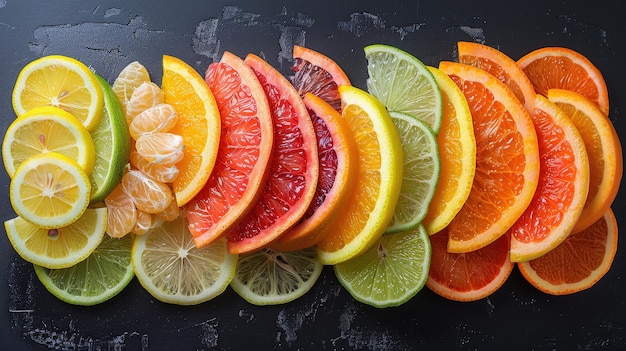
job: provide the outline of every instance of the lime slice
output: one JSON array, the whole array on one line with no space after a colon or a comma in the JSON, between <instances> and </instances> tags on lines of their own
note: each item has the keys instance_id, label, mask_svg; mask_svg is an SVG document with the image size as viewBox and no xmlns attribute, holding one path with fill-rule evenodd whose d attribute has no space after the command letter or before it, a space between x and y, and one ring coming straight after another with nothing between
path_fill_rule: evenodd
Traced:
<instances>
[{"instance_id":1,"label":"lime slice","mask_svg":"<svg viewBox=\"0 0 626 351\"><path fill-rule=\"evenodd\" d=\"M107 209L102 207L97 209L87 209L81 217L69 226L56 229L44 229L30 223L19 216L4 222L7 235L13 247L22 258L31 263L53 269L58 269L70 267L87 258L97 247L104 236L107 220Z\"/></svg>"},{"instance_id":2,"label":"lime slice","mask_svg":"<svg viewBox=\"0 0 626 351\"><path fill-rule=\"evenodd\" d=\"M130 235L118 239L105 235L98 247L83 261L71 267L62 269L48 269L38 265L34 265L36 275L49 292L61 300L71 304L89 306L105 302L118 294L127 286L134 276L134 272L131 260L131 251L134 237Z\"/></svg>"},{"instance_id":3,"label":"lime slice","mask_svg":"<svg viewBox=\"0 0 626 351\"><path fill-rule=\"evenodd\" d=\"M398 306L406 302L418 293L424 286L427 280L431 258L431 247L430 240L423 226L419 225L415 230L384 236L372 247L362 254L350 260L338 264L334 266L336 276L345 289L358 301L379 308Z\"/></svg>"},{"instance_id":4,"label":"lime slice","mask_svg":"<svg viewBox=\"0 0 626 351\"><path fill-rule=\"evenodd\" d=\"M136 276L141 284L153 297L162 302L181 305L195 305L209 300L221 294L228 286L234 276L237 259L237 255L228 254L225 239L221 239L200 248L196 248L193 237L189 231L185 211L181 210L179 217L175 220L158 224L142 235L136 237L132 251L132 258Z\"/></svg>"},{"instance_id":5,"label":"lime slice","mask_svg":"<svg viewBox=\"0 0 626 351\"><path fill-rule=\"evenodd\" d=\"M402 185L399 197L391 223L385 233L394 233L413 229L420 224L427 214L430 203L434 196L437 187L440 171L440 162L437 139L428 125L407 114L396 112L389 113L398 131L403 148L404 166Z\"/></svg>"},{"instance_id":6,"label":"lime slice","mask_svg":"<svg viewBox=\"0 0 626 351\"><path fill-rule=\"evenodd\" d=\"M235 274L231 284L234 291L251 304L258 305L276 305L290 302L303 295L311 289L321 274L323 266L317 258L317 250L314 246L306 249L288 252L280 252L269 249L264 249L250 253L240 255Z\"/></svg>"},{"instance_id":7,"label":"lime slice","mask_svg":"<svg viewBox=\"0 0 626 351\"><path fill-rule=\"evenodd\" d=\"M129 161L130 149L130 137L126 120L119 101L113 92L110 85L101 77L97 75L96 76L104 96L104 106L100 122L90 134L94 142L96 155L94 169L91 174L90 178L92 185L92 189L90 200L92 204L102 201L114 188L121 180L122 176Z\"/></svg>"},{"instance_id":8,"label":"lime slice","mask_svg":"<svg viewBox=\"0 0 626 351\"><path fill-rule=\"evenodd\" d=\"M397 48L385 45L378 44L365 47L365 55L368 61L368 72L367 87L369 92L376 97L391 111L403 112L413 116L427 123L432 129L434 133L438 133L441 125L442 111L443 106L442 99L437 83L432 74L422 62L410 54Z\"/></svg>"}]
</instances>

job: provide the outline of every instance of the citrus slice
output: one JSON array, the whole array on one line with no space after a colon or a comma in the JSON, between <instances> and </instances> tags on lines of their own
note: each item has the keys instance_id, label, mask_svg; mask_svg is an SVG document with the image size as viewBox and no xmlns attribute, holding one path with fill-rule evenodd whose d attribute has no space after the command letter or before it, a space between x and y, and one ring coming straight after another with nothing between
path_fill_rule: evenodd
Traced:
<instances>
[{"instance_id":1,"label":"citrus slice","mask_svg":"<svg viewBox=\"0 0 626 351\"><path fill-rule=\"evenodd\" d=\"M212 93L202 77L191 67L180 59L165 55L163 59L163 67L162 88L165 98L165 102L173 106L178 118L176 125L170 132L179 135L183 138L185 147L183 159L176 164L180 172L173 184L173 188L178 206L181 207L191 200L200 190L207 180L215 163L219 145L220 125L220 116L218 108Z\"/></svg>"},{"instance_id":2,"label":"citrus slice","mask_svg":"<svg viewBox=\"0 0 626 351\"><path fill-rule=\"evenodd\" d=\"M30 110L12 122L6 132L2 147L2 152L5 168L10 177L13 177L16 169L23 161L34 155L49 152L55 152L66 156L76 161L87 174L93 173L95 158L95 148L93 140L86 128L71 114L61 109L50 106L46 106Z\"/></svg>"},{"instance_id":3,"label":"citrus slice","mask_svg":"<svg viewBox=\"0 0 626 351\"><path fill-rule=\"evenodd\" d=\"M441 126L442 106L441 94L436 81L430 71L420 60L408 53L391 46L377 44L364 47L365 55L368 61L368 72L367 87L369 92L381 101L388 110L402 112L411 115L428 124L437 135Z\"/></svg>"},{"instance_id":4,"label":"citrus slice","mask_svg":"<svg viewBox=\"0 0 626 351\"><path fill-rule=\"evenodd\" d=\"M598 68L588 59L581 54L571 49L560 47L545 47L533 51L525 55L517 61L532 83L537 93L546 96L550 88L563 89L576 92L584 96L596 104L605 115L609 114L608 90L604 79Z\"/></svg>"},{"instance_id":5,"label":"citrus slice","mask_svg":"<svg viewBox=\"0 0 626 351\"><path fill-rule=\"evenodd\" d=\"M428 273L431 260L431 249L430 240L424 227L420 225L413 229L400 233L382 236L377 243L358 256L334 266L335 274L342 285L357 301L379 308L398 306L408 301L420 291L424 286L428 277Z\"/></svg>"},{"instance_id":6,"label":"citrus slice","mask_svg":"<svg viewBox=\"0 0 626 351\"><path fill-rule=\"evenodd\" d=\"M66 303L77 305L90 306L102 303L119 294L130 282L134 276L134 271L131 260L131 251L134 237L128 236L118 239L105 235L95 250L84 260L70 267L61 269L50 269L34 264L34 270L38 278L50 293Z\"/></svg>"},{"instance_id":7,"label":"citrus slice","mask_svg":"<svg viewBox=\"0 0 626 351\"><path fill-rule=\"evenodd\" d=\"M24 67L19 74L13 90L12 101L15 112L19 116L34 108L44 106L54 106L67 111L79 119L88 130L93 130L100 120L103 106L103 97L102 92L93 72L85 65L76 59L60 55L52 55L40 58L31 62Z\"/></svg>"},{"instance_id":8,"label":"citrus slice","mask_svg":"<svg viewBox=\"0 0 626 351\"><path fill-rule=\"evenodd\" d=\"M188 224L183 210L181 215L173 221L163 222L155 226L143 235L135 237L132 252L132 260L136 276L143 287L155 298L161 302L180 305L196 305L207 301L221 294L228 286L234 275L237 262L237 255L232 255L227 252L226 241L222 239L201 248L196 248L192 236L188 230Z\"/></svg>"},{"instance_id":9,"label":"citrus slice","mask_svg":"<svg viewBox=\"0 0 626 351\"><path fill-rule=\"evenodd\" d=\"M550 89L547 94L549 100L557 104L570 118L582 136L587 152L589 160L589 190L585 205L577 223L572 231L574 233L581 231L601 218L613 202L618 192L623 172L623 163L622 150L618 135L612 123L591 101L576 92L560 89Z\"/></svg>"},{"instance_id":10,"label":"citrus slice","mask_svg":"<svg viewBox=\"0 0 626 351\"><path fill-rule=\"evenodd\" d=\"M285 77L257 55L249 54L244 60L252 69L261 83L269 103L274 131L274 151L269 166L268 177L254 206L238 224L227 235L229 253L245 253L264 247L283 234L303 216L313 198L318 178L319 164L315 134L312 123L305 106L297 92Z\"/></svg>"},{"instance_id":11,"label":"citrus slice","mask_svg":"<svg viewBox=\"0 0 626 351\"><path fill-rule=\"evenodd\" d=\"M48 229L64 227L69 225L81 217L87 208L91 189L90 181L88 176L77 162L66 156L56 153L50 152L33 156L24 161L18 167L10 184L10 200L16 213L25 220L42 228Z\"/></svg>"},{"instance_id":12,"label":"citrus slice","mask_svg":"<svg viewBox=\"0 0 626 351\"><path fill-rule=\"evenodd\" d=\"M441 230L447 226L461 209L470 193L475 172L476 162L476 142L473 129L471 113L465 97L460 89L451 78L437 68L429 67L434 76L441 91L443 103L442 123L437 138L440 160L440 171L438 183L435 193L430 203L427 214L423 221L426 231L431 235Z\"/></svg>"},{"instance_id":13,"label":"citrus slice","mask_svg":"<svg viewBox=\"0 0 626 351\"><path fill-rule=\"evenodd\" d=\"M295 74L291 77L291 82L302 97L308 92L313 94L325 101L338 111L341 111L341 99L337 88L342 85L351 85L350 80L340 66L330 58L314 50L302 46L294 45L293 50L294 65L291 69Z\"/></svg>"},{"instance_id":14,"label":"citrus slice","mask_svg":"<svg viewBox=\"0 0 626 351\"><path fill-rule=\"evenodd\" d=\"M70 267L84 260L94 251L101 241L104 235L107 219L107 211L105 207L95 209L87 209L82 216L73 223L66 227L50 229L45 229L27 222L19 216L4 222L6 232L11 244L22 258L31 263L52 269L58 269Z\"/></svg>"},{"instance_id":15,"label":"citrus slice","mask_svg":"<svg viewBox=\"0 0 626 351\"><path fill-rule=\"evenodd\" d=\"M330 265L346 261L364 252L376 242L385 231L393 215L400 192L403 169L402 145L397 131L389 114L382 103L373 96L362 90L349 86L339 87L343 108L342 115L348 124L357 146L359 167L357 175L352 179L355 189L330 232L317 244L320 260L323 264Z\"/></svg>"},{"instance_id":16,"label":"citrus slice","mask_svg":"<svg viewBox=\"0 0 626 351\"><path fill-rule=\"evenodd\" d=\"M537 94L534 113L531 114L538 139L541 171L537 188L531 202L524 212L511 228L511 258L513 262L526 261L543 255L558 245L570 234L582 211L587 197L589 182L589 163L583 139L573 123L565 113L554 104L541 95Z\"/></svg>"},{"instance_id":17,"label":"citrus slice","mask_svg":"<svg viewBox=\"0 0 626 351\"><path fill-rule=\"evenodd\" d=\"M415 228L423 221L436 190L440 172L440 163L437 139L435 135L427 124L407 114L391 111L390 115L398 131L403 150L403 175L400 195L395 208L395 212L385 233L396 233L410 230Z\"/></svg>"},{"instance_id":18,"label":"citrus slice","mask_svg":"<svg viewBox=\"0 0 626 351\"><path fill-rule=\"evenodd\" d=\"M271 244L272 248L279 251L292 251L312 246L328 234L333 222L341 215L341 211L352 192L355 183L351 181L357 172L358 165L356 145L348 125L339 112L323 100L311 93L305 93L304 102L307 107L316 133L319 164L319 174L315 195L306 212L297 225L290 229Z\"/></svg>"},{"instance_id":19,"label":"citrus slice","mask_svg":"<svg viewBox=\"0 0 626 351\"><path fill-rule=\"evenodd\" d=\"M510 261L509 250L509 235L503 235L484 247L468 253L452 253L448 251L448 227L438 233L430 236L432 248L432 256L428 279L425 285L434 293L450 300L463 302L476 301L487 297L499 289L506 281L510 275L515 265Z\"/></svg>"},{"instance_id":20,"label":"citrus slice","mask_svg":"<svg viewBox=\"0 0 626 351\"><path fill-rule=\"evenodd\" d=\"M464 94L471 111L476 142L476 169L471 191L466 201L449 226L450 241L447 248L452 252L468 252L484 247L505 233L523 212L531 201L538 183L539 169L538 141L531 118L521 103L503 83L484 70L468 65L451 62L441 62L439 68L451 77Z\"/></svg>"},{"instance_id":21,"label":"citrus slice","mask_svg":"<svg viewBox=\"0 0 626 351\"><path fill-rule=\"evenodd\" d=\"M459 63L471 65L482 69L492 74L505 84L509 88L525 107L528 112L532 114L534 109L533 102L534 104L536 94L533 86L527 75L517 63L517 62L502 52L492 47L482 44L474 42L457 42Z\"/></svg>"},{"instance_id":22,"label":"citrus slice","mask_svg":"<svg viewBox=\"0 0 626 351\"><path fill-rule=\"evenodd\" d=\"M95 146L95 165L90 177L92 188L90 199L90 203L94 204L103 200L113 189L120 182L129 161L130 147L130 139L126 121L119 102L117 98L114 94L110 85L101 77L96 75L104 96L104 107L100 122L91 133L92 138Z\"/></svg>"},{"instance_id":23,"label":"citrus slice","mask_svg":"<svg viewBox=\"0 0 626 351\"><path fill-rule=\"evenodd\" d=\"M322 272L323 265L316 259L317 251L313 246L302 250L287 252L280 252L267 248L253 252L240 255L237 264L234 277L230 284L234 291L248 302L255 305L275 305L288 303L304 295L312 288Z\"/></svg>"},{"instance_id":24,"label":"citrus slice","mask_svg":"<svg viewBox=\"0 0 626 351\"><path fill-rule=\"evenodd\" d=\"M238 223L257 201L267 178L273 146L273 128L271 114L265 93L254 72L239 57L225 51L220 62L213 63L208 67L205 79L214 95L220 112L222 129L220 139L220 145L215 165L209 179L201 190L189 203L187 214L190 230L198 247L203 246L223 236Z\"/></svg>"},{"instance_id":25,"label":"citrus slice","mask_svg":"<svg viewBox=\"0 0 626 351\"><path fill-rule=\"evenodd\" d=\"M610 269L617 251L618 243L618 227L613 211L609 208L605 214L593 224L577 234L568 236L563 242L550 252L536 259L517 264L524 278L534 287L548 294L555 295L564 295L571 294L585 290L595 285Z\"/></svg>"},{"instance_id":26,"label":"citrus slice","mask_svg":"<svg viewBox=\"0 0 626 351\"><path fill-rule=\"evenodd\" d=\"M135 89L143 83L152 81L151 80L149 73L143 65L137 61L134 61L123 68L113 83L112 88L121 105L124 117L126 114L127 105Z\"/></svg>"}]
</instances>

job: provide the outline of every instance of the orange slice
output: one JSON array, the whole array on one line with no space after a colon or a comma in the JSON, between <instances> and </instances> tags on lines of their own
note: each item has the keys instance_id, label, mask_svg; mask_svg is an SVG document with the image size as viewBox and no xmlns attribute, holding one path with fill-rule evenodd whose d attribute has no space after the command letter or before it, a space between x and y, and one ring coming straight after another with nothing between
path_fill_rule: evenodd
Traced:
<instances>
[{"instance_id":1,"label":"orange slice","mask_svg":"<svg viewBox=\"0 0 626 351\"><path fill-rule=\"evenodd\" d=\"M163 67L162 88L166 103L172 105L177 115L177 123L169 132L182 136L184 143L184 158L176 164L180 171L173 184L173 188L178 206L181 207L191 200L200 190L208 179L215 162L219 145L220 126L221 122L218 107L212 93L202 77L190 66L178 58L165 55L163 59Z\"/></svg>"},{"instance_id":2,"label":"orange slice","mask_svg":"<svg viewBox=\"0 0 626 351\"><path fill-rule=\"evenodd\" d=\"M539 143L540 167L539 183L531 203L511 229L511 258L513 262L526 261L543 255L561 243L570 233L582 212L587 196L589 181L589 164L584 142L574 124L565 113L554 104L541 95L536 94L535 110L532 116Z\"/></svg>"},{"instance_id":3,"label":"orange slice","mask_svg":"<svg viewBox=\"0 0 626 351\"><path fill-rule=\"evenodd\" d=\"M608 90L604 79L600 71L591 61L581 54L571 49L560 47L545 47L533 51L520 58L517 62L522 68L532 83L537 93L546 96L550 88L564 89L574 91L586 97L599 107L605 115L609 114Z\"/></svg>"},{"instance_id":4,"label":"orange slice","mask_svg":"<svg viewBox=\"0 0 626 351\"><path fill-rule=\"evenodd\" d=\"M432 73L441 91L443 106L442 120L440 130L437 136L441 165L439 181L435 194L429 206L428 212L423 222L429 236L438 232L447 226L460 210L470 194L476 166L476 142L473 129L471 112L465 97L459 87L444 73L435 67L428 67Z\"/></svg>"},{"instance_id":5,"label":"orange slice","mask_svg":"<svg viewBox=\"0 0 626 351\"><path fill-rule=\"evenodd\" d=\"M523 276L531 285L548 294L555 295L563 295L576 293L592 287L609 271L617 251L618 241L618 228L615 216L610 207L600 219L582 232L567 237L564 242L548 253L534 260L517 263Z\"/></svg>"},{"instance_id":6,"label":"orange slice","mask_svg":"<svg viewBox=\"0 0 626 351\"><path fill-rule=\"evenodd\" d=\"M488 245L506 232L522 213L531 201L537 185L539 173L538 143L532 120L522 104L504 84L492 75L481 69L472 66L450 62L442 62L439 68L451 77L464 93L471 111L476 142L476 171L470 193L464 205L449 226L450 241L447 248L452 252L469 252Z\"/></svg>"},{"instance_id":7,"label":"orange slice","mask_svg":"<svg viewBox=\"0 0 626 351\"><path fill-rule=\"evenodd\" d=\"M590 173L589 178L589 193L582 213L572 233L576 233L583 230L598 220L612 204L618 192L623 172L622 148L617 134L614 127L608 118L590 101L581 95L570 91L558 89L550 89L547 95L549 100L557 104L570 118L582 136L585 144L589 160Z\"/></svg>"},{"instance_id":8,"label":"orange slice","mask_svg":"<svg viewBox=\"0 0 626 351\"><path fill-rule=\"evenodd\" d=\"M431 262L428 279L425 285L433 292L448 299L461 302L476 301L487 297L496 291L505 283L513 269L515 264L509 260L509 235L503 235L485 247L468 253L451 253L447 251L448 236L447 227L440 232L430 236L432 249Z\"/></svg>"},{"instance_id":9,"label":"orange slice","mask_svg":"<svg viewBox=\"0 0 626 351\"><path fill-rule=\"evenodd\" d=\"M525 107L529 113L532 113L536 94L533 86L526 74L514 60L499 50L483 44L472 42L458 42L458 56L459 62L480 68L492 74L505 84L515 95Z\"/></svg>"}]
</instances>

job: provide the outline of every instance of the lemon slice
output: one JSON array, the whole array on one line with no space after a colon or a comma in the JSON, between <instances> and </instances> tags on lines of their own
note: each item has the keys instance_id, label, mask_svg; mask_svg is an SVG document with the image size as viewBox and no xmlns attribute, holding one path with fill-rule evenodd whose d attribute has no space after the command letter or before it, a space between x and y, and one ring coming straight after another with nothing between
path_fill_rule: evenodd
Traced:
<instances>
[{"instance_id":1,"label":"lemon slice","mask_svg":"<svg viewBox=\"0 0 626 351\"><path fill-rule=\"evenodd\" d=\"M348 261L335 265L334 270L339 281L356 300L379 308L398 306L409 300L421 290L427 281L431 259L431 246L429 237L423 225L419 225L415 230L383 236L377 243L364 253Z\"/></svg>"},{"instance_id":2,"label":"lemon slice","mask_svg":"<svg viewBox=\"0 0 626 351\"><path fill-rule=\"evenodd\" d=\"M196 248L193 237L189 231L185 212L181 211L179 217L173 221L163 222L152 228L144 234L136 237L132 251L132 259L136 276L141 284L153 297L162 302L181 305L196 305L207 301L221 294L228 286L234 276L237 259L237 255L228 254L224 238L201 248Z\"/></svg>"},{"instance_id":3,"label":"lemon slice","mask_svg":"<svg viewBox=\"0 0 626 351\"><path fill-rule=\"evenodd\" d=\"M25 220L42 228L48 229L66 227L81 217L88 205L91 186L88 176L77 162L61 154L51 152L33 156L24 161L18 167L10 184L10 200L16 213Z\"/></svg>"},{"instance_id":4,"label":"lemon slice","mask_svg":"<svg viewBox=\"0 0 626 351\"><path fill-rule=\"evenodd\" d=\"M288 303L302 296L312 288L322 272L323 266L317 258L317 250L313 247L289 252L280 252L269 249L262 250L240 255L234 277L231 283L233 290L248 302L255 305L274 305Z\"/></svg>"},{"instance_id":5,"label":"lemon slice","mask_svg":"<svg viewBox=\"0 0 626 351\"><path fill-rule=\"evenodd\" d=\"M438 145L436 137L428 125L412 116L397 112L389 112L398 131L402 143L404 164L403 176L400 197L396 205L394 214L386 233L396 233L413 229L419 225L425 217L438 185L440 170L440 162Z\"/></svg>"},{"instance_id":6,"label":"lemon slice","mask_svg":"<svg viewBox=\"0 0 626 351\"><path fill-rule=\"evenodd\" d=\"M46 106L30 110L12 122L6 132L2 147L2 152L5 168L10 177L13 177L16 167L29 157L38 154L48 152L57 152L77 161L86 173L91 174L95 161L95 148L94 143L87 129L71 114L61 109L50 106Z\"/></svg>"},{"instance_id":7,"label":"lemon slice","mask_svg":"<svg viewBox=\"0 0 626 351\"><path fill-rule=\"evenodd\" d=\"M32 61L23 68L19 74L15 84L12 96L12 101L15 112L19 116L34 108L42 106L55 106L67 111L78 118L88 130L92 130L98 123L101 117L103 102L103 96L99 85L93 73L86 65L75 59L60 55L51 55Z\"/></svg>"},{"instance_id":8,"label":"lemon slice","mask_svg":"<svg viewBox=\"0 0 626 351\"><path fill-rule=\"evenodd\" d=\"M438 134L441 124L443 106L441 94L436 81L429 69L418 59L412 55L395 47L379 44L364 47L366 58L368 62L368 71L367 88L370 93L376 97L391 111L402 112L413 116L428 124L436 135Z\"/></svg>"},{"instance_id":9,"label":"lemon slice","mask_svg":"<svg viewBox=\"0 0 626 351\"><path fill-rule=\"evenodd\" d=\"M104 106L101 121L91 133L95 146L95 164L94 169L90 176L92 186L92 190L90 200L92 204L102 201L120 182L130 158L130 138L128 126L126 124L126 120L119 101L113 92L111 86L101 77L97 75L96 76L104 95Z\"/></svg>"},{"instance_id":10,"label":"lemon slice","mask_svg":"<svg viewBox=\"0 0 626 351\"><path fill-rule=\"evenodd\" d=\"M19 216L4 222L6 233L13 247L20 256L27 261L51 269L58 269L70 267L84 260L94 251L101 241L104 235L107 221L107 211L106 208L87 209L78 220L66 227L55 229L44 229L30 223Z\"/></svg>"},{"instance_id":11,"label":"lemon slice","mask_svg":"<svg viewBox=\"0 0 626 351\"><path fill-rule=\"evenodd\" d=\"M131 260L131 252L133 241L133 236L129 235L119 239L104 235L103 239L95 250L84 260L70 267L61 269L50 269L37 265L33 265L36 275L49 292L61 300L71 304L89 306L105 302L118 294L127 286L134 276L134 272Z\"/></svg>"}]
</instances>

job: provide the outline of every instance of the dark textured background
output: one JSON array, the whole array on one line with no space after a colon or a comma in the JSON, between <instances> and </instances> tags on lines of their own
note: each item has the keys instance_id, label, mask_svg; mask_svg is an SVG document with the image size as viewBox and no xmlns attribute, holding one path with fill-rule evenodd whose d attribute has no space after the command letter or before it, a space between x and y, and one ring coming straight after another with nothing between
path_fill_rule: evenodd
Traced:
<instances>
[{"instance_id":1,"label":"dark textured background","mask_svg":"<svg viewBox=\"0 0 626 351\"><path fill-rule=\"evenodd\" d=\"M460 40L481 42L497 48L515 59L541 46L566 46L581 52L599 67L607 82L611 104L610 117L622 137L626 136L625 102L626 23L622 18L626 6L621 1L530 1L505 4L500 1L312 1L304 2L271 0L267 2L237 1L64 1L0 0L0 124L3 134L14 116L11 106L11 91L18 73L25 64L45 54L64 54L80 59L111 82L125 65L137 59L149 69L155 82L160 82L162 54L170 54L183 59L203 74L209 64L226 50L242 56L252 51L286 74L289 70L292 44L305 45L333 57L358 87L365 88L366 63L362 49L367 44L384 43L401 47L430 65L456 58L455 43ZM378 310L354 301L338 283L329 266L309 293L291 304L262 308L248 304L230 289L214 300L198 306L183 307L161 304L144 291L136 280L117 297L101 305L87 308L68 305L52 297L36 279L31 266L16 255L4 234L0 237L0 348L4 350L233 350L256 347L261 349L362 350L626 350L626 292L624 243L620 244L613 267L599 283L588 291L564 297L550 297L529 286L516 269L503 287L490 297L473 303L452 303L425 289L402 307ZM9 180L5 172L0 172L0 211L3 221L15 216L8 199ZM613 208L621 226L624 218L624 192L622 188Z\"/></svg>"}]
</instances>

